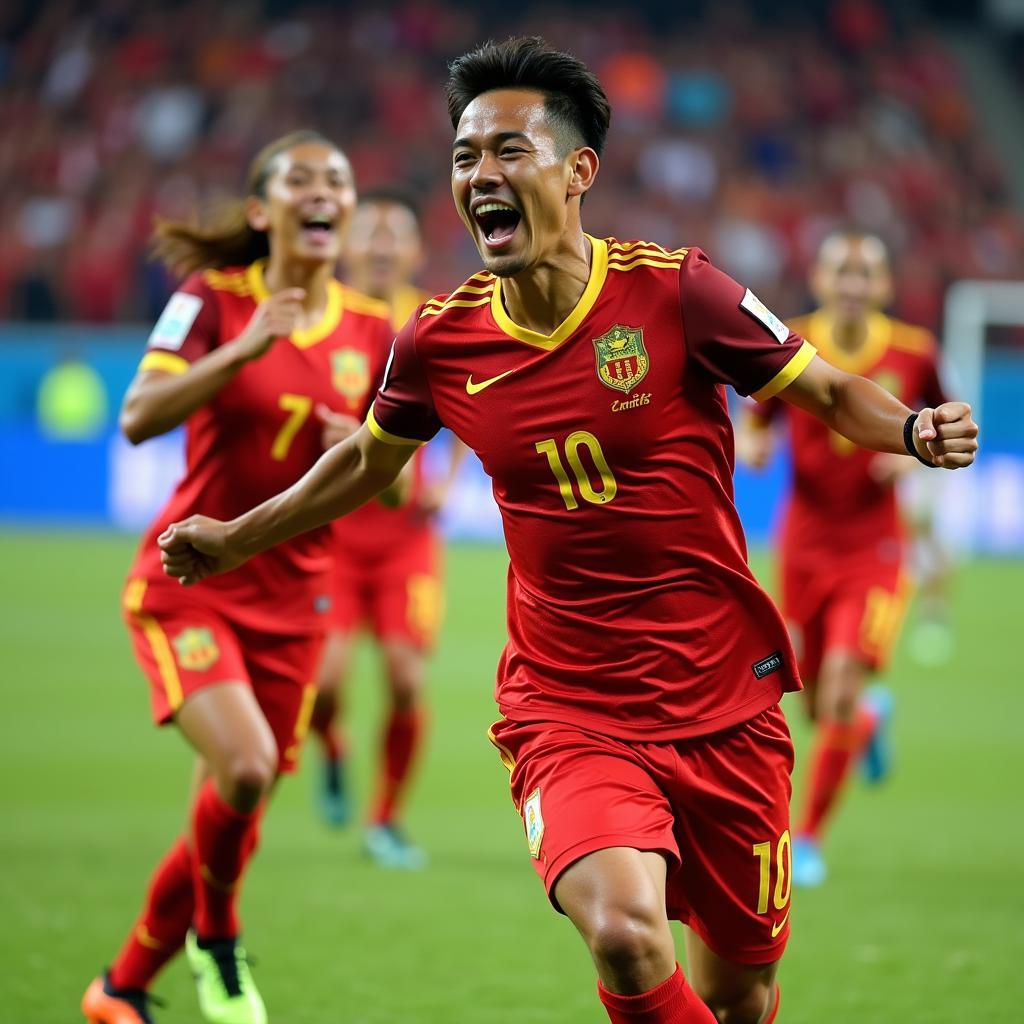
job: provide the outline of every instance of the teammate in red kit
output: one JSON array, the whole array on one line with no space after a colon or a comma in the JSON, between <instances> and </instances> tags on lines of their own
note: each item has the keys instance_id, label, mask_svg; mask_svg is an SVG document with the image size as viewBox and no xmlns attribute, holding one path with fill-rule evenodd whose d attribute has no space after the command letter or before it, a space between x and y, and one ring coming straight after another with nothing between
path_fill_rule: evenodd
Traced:
<instances>
[{"instance_id":1,"label":"teammate in red kit","mask_svg":"<svg viewBox=\"0 0 1024 1024\"><path fill-rule=\"evenodd\" d=\"M404 326L364 429L326 454L297 486L226 524L200 515L172 525L160 539L166 571L190 585L239 565L257 552L351 510L394 479L416 448L446 424L479 456L492 479L509 549L508 641L498 668L497 697L502 716L492 735L511 771L512 796L523 817L529 851L553 903L579 929L597 968L600 998L612 1022L765 1024L777 1014L776 965L789 934L789 806L792 747L778 700L800 683L784 622L747 567L744 539L732 498L732 435L723 385L764 398L777 394L815 412L858 444L889 452L909 452L952 468L972 462L977 430L966 406L953 403L915 414L877 385L830 367L747 291L713 267L700 251L593 238L581 228L581 201L596 179L610 114L603 89L584 64L533 39L513 39L469 53L453 62L447 95L454 128L452 187L456 205L487 267L447 296L428 301ZM685 921L690 981L677 965L669 919Z\"/></svg>"},{"instance_id":2,"label":"teammate in red kit","mask_svg":"<svg viewBox=\"0 0 1024 1024\"><path fill-rule=\"evenodd\" d=\"M423 866L426 854L410 841L398 820L424 734L424 693L428 655L436 639L442 616L441 540L434 522L466 449L455 440L447 473L438 481L427 481L419 452L408 468L412 478L406 499L397 509L373 500L337 525L331 622L320 670L311 728L319 738L325 756L319 791L319 807L328 824L343 825L351 816L351 796L346 765L347 742L338 724L339 691L345 684L355 631L365 623L380 646L388 687L389 706L380 744L378 778L364 843L367 853L381 866L412 869ZM424 261L418 212L413 200L397 189L379 189L361 194L346 241L344 263L346 278L358 291L388 303L396 331L428 296L411 283Z\"/></svg>"},{"instance_id":3,"label":"teammate in red kit","mask_svg":"<svg viewBox=\"0 0 1024 1024\"><path fill-rule=\"evenodd\" d=\"M864 691L869 674L884 668L898 633L910 591L904 556L905 540L895 484L906 472L922 469L909 459L861 450L806 411L774 400L746 411L737 440L738 453L757 468L769 460L774 444L773 421L784 411L788 424L794 483L781 530L782 610L793 634L817 734L801 818L794 832L794 883L813 887L825 880L825 864L819 848L823 827L854 761L863 754L867 778L877 782L888 772L887 724L891 708L890 693L880 686ZM812 271L811 286L821 308L791 324L835 367L869 377L903 401L937 407L947 401L938 377L936 342L927 331L890 318L880 311L891 300L891 277L885 245L874 235L842 230L825 238Z\"/></svg>"},{"instance_id":4,"label":"teammate in red kit","mask_svg":"<svg viewBox=\"0 0 1024 1024\"><path fill-rule=\"evenodd\" d=\"M315 530L253 560L238 574L210 580L187 594L162 571L156 539L171 522L197 507L228 518L296 481L322 454L322 431L345 412L362 415L379 380L390 333L387 307L344 288L334 277L343 234L356 201L352 173L343 152L315 132L300 132L275 141L255 157L245 198L209 231L165 222L157 230L157 248L170 266L189 274L157 323L122 410L121 427L134 444L186 423L187 470L142 542L124 592L124 611L138 661L149 679L155 720L175 724L201 759L203 772L187 829L157 867L140 917L108 972L91 983L81 1007L92 1024L136 1024L150 1020L148 988L157 971L185 944L205 1020L227 1024L260 1024L268 1018L240 944L236 905L242 874L254 850L265 799L278 774L292 771L312 708L315 672L327 623L331 558L330 530ZM359 393L350 387L348 370L357 363L363 370Z\"/></svg>"}]
</instances>

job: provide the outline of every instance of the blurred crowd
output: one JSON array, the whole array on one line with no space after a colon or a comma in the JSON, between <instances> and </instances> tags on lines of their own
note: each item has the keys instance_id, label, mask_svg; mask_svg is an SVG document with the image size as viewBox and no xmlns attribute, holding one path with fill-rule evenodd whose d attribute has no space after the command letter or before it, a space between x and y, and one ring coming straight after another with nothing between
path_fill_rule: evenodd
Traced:
<instances>
[{"instance_id":1,"label":"blurred crowd","mask_svg":"<svg viewBox=\"0 0 1024 1024\"><path fill-rule=\"evenodd\" d=\"M967 101L957 66L928 25L900 23L892 5L865 0L838 0L809 15L805 5L749 5L731 0L685 5L616 5L521 2L511 10L444 0L390 4L342 4L188 0L139 4L131 0L8 2L0 6L0 315L14 319L145 320L156 316L173 283L147 256L153 214L187 218L239 189L248 159L268 140L302 125L319 128L346 148L361 184L403 183L420 195L431 256L424 286L447 290L478 267L475 250L453 210L447 185L451 132L442 95L447 60L487 38L525 32L539 34L586 59L601 77L614 107L612 130L597 187L587 201L586 223L590 232L700 247L785 316L805 309L804 270L819 239L832 225L850 223L879 231L896 253L898 315L937 327L945 285L954 278L1021 276L1023 227L1007 196L1003 172Z\"/></svg>"}]
</instances>

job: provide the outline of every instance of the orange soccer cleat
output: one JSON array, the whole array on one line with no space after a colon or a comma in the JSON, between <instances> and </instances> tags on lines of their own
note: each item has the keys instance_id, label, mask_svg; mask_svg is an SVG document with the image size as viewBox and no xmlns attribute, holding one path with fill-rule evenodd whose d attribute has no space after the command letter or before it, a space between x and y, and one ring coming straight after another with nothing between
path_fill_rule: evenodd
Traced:
<instances>
[{"instance_id":1,"label":"orange soccer cleat","mask_svg":"<svg viewBox=\"0 0 1024 1024\"><path fill-rule=\"evenodd\" d=\"M144 989L116 989L110 984L108 972L105 972L92 981L82 998L81 1009L89 1024L155 1024L148 1008L153 999Z\"/></svg>"}]
</instances>

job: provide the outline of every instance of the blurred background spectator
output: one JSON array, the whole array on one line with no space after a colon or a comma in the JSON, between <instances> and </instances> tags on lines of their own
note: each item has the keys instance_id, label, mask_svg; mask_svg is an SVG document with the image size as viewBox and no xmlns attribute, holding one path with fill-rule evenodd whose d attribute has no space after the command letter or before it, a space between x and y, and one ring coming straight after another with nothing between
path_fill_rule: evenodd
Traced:
<instances>
[{"instance_id":1,"label":"blurred background spectator","mask_svg":"<svg viewBox=\"0 0 1024 1024\"><path fill-rule=\"evenodd\" d=\"M1011 205L1005 170L965 98L964 67L929 22L912 22L907 9L861 0L813 4L713 2L680 5L518 4L508 11L432 0L382 5L263 2L134 4L131 0L6 2L0 12L0 212L0 314L13 320L152 321L175 283L146 258L152 215L187 216L238 186L245 162L267 140L301 125L316 126L345 147L363 184L402 181L423 196L431 258L424 285L445 291L478 267L476 252L451 206L448 184L450 130L442 92L446 61L477 42L525 28L579 54L599 72L614 106L613 131L598 187L588 201L587 226L595 233L701 246L784 316L807 308L803 273L821 235L839 221L878 230L897 254L896 315L937 328L945 288L955 277L1014 277L1024 274L1021 219ZM1010 36L1004 54L1020 58L1019 36ZM956 14L974 6L935 4Z\"/></svg>"}]
</instances>

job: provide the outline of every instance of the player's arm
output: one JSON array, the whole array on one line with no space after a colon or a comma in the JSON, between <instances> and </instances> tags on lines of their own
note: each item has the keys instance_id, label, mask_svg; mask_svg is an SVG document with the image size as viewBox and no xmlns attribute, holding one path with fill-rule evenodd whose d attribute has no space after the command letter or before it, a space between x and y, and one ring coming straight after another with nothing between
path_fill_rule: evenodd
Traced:
<instances>
[{"instance_id":1,"label":"player's arm","mask_svg":"<svg viewBox=\"0 0 1024 1024\"><path fill-rule=\"evenodd\" d=\"M402 444L381 441L364 424L356 433L327 450L316 463L296 484L232 521L224 522L197 515L171 525L158 539L166 572L188 585L239 566L249 558L285 540L325 524L356 509L393 483L416 449L416 443Z\"/></svg>"},{"instance_id":2,"label":"player's arm","mask_svg":"<svg viewBox=\"0 0 1024 1024\"><path fill-rule=\"evenodd\" d=\"M237 337L189 361L176 353L154 348L147 353L124 398L119 420L122 432L133 445L173 429L214 398L245 364L264 355L276 338L286 337L292 333L302 311L303 289L293 288L276 293L260 303L247 325Z\"/></svg>"},{"instance_id":3,"label":"player's arm","mask_svg":"<svg viewBox=\"0 0 1024 1024\"><path fill-rule=\"evenodd\" d=\"M864 449L907 455L904 432L907 421L916 414L900 401L873 381L837 369L816 355L799 374L778 394L783 400L816 416L838 433ZM934 408L926 407L917 414L907 439L922 460L943 468L954 469L971 465L977 450L978 425L972 419L970 406L961 402L946 402Z\"/></svg>"}]
</instances>

